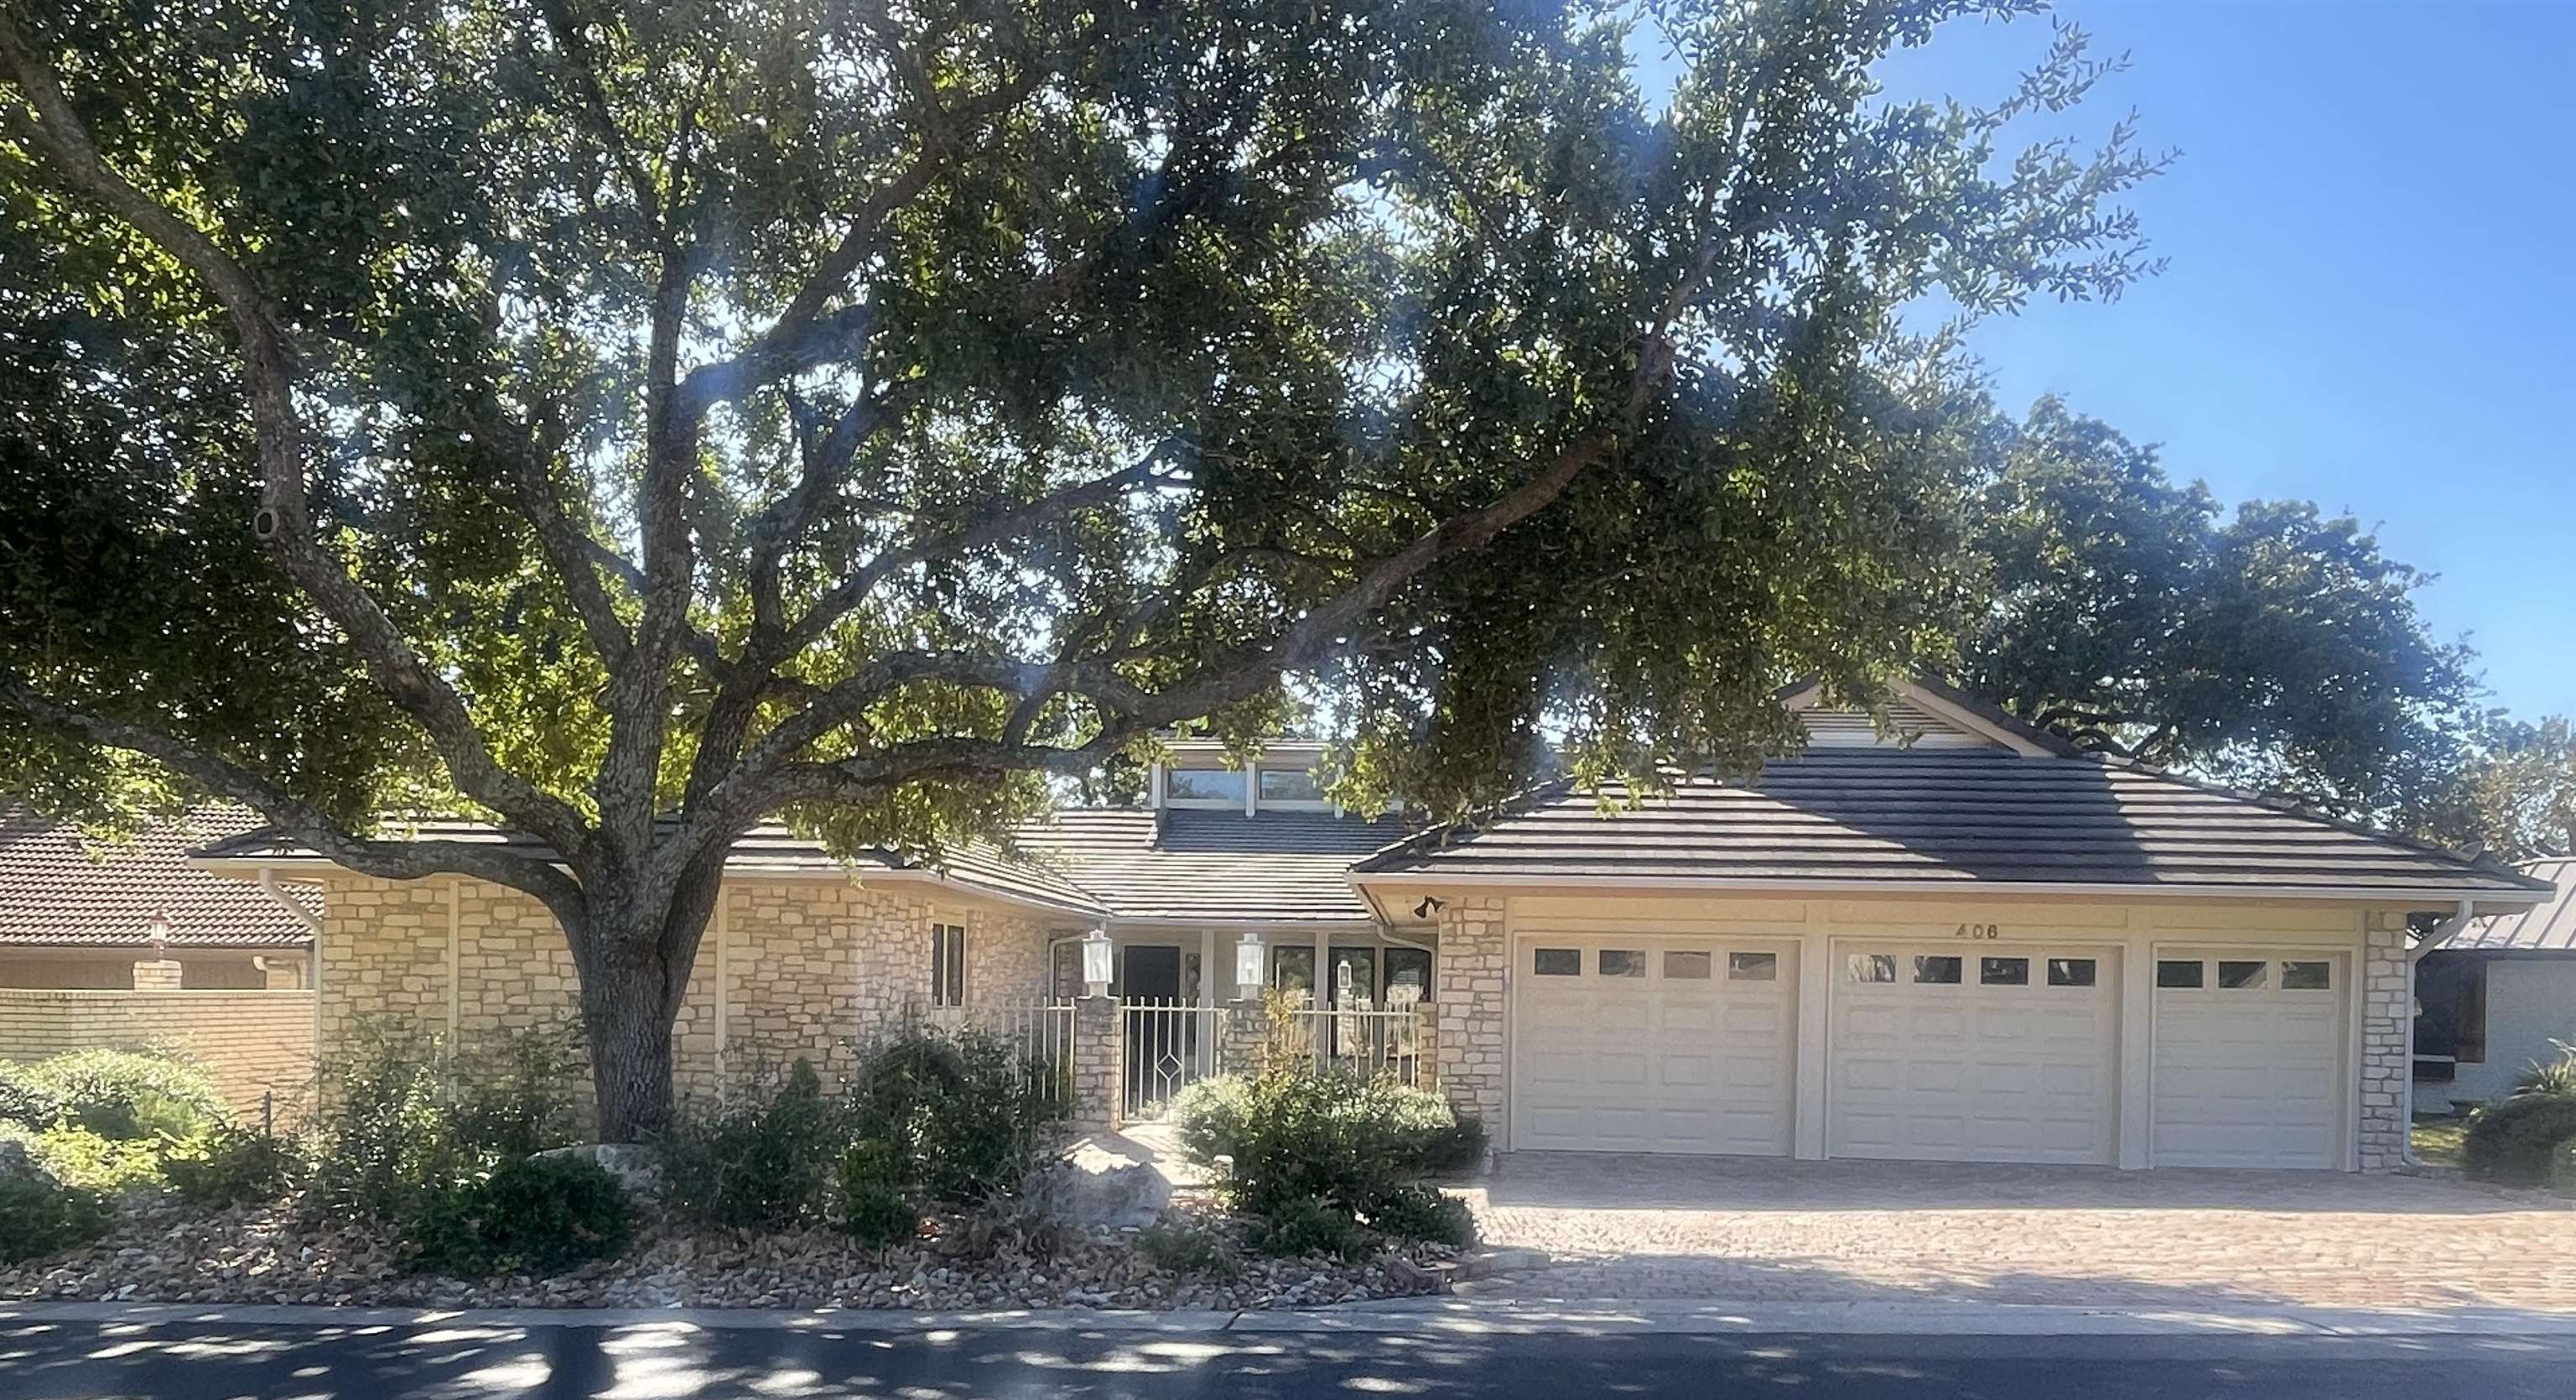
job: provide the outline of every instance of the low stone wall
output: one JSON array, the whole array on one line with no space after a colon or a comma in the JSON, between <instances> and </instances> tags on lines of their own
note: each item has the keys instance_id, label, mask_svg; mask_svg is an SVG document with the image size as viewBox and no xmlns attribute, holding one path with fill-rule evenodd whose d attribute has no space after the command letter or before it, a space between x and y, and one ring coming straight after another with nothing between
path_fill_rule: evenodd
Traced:
<instances>
[{"instance_id":1,"label":"low stone wall","mask_svg":"<svg viewBox=\"0 0 2576 1400\"><path fill-rule=\"evenodd\" d=\"M307 991L153 991L0 989L0 1060L31 1061L83 1049L169 1049L206 1063L226 1097L244 1114L256 1115L264 1094L274 1093L282 1114L303 1103L315 1066L314 995Z\"/></svg>"}]
</instances>

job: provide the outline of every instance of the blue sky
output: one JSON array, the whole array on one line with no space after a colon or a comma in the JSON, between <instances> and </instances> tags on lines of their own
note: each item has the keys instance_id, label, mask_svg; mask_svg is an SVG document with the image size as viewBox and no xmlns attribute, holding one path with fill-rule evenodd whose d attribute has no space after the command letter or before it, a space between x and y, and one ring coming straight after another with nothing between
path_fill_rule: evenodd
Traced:
<instances>
[{"instance_id":1,"label":"blue sky","mask_svg":"<svg viewBox=\"0 0 2576 1400\"><path fill-rule=\"evenodd\" d=\"M2441 575L2418 599L2437 631L2476 646L2495 701L2522 715L2576 711L2576 630L2569 614L2576 553L2576 165L2567 104L2576 84L2576 3L2182 3L2178 0L2070 0L2057 12L2132 61L2076 113L2070 129L2093 132L2135 107L2146 147L2179 149L2176 166L2130 200L2171 269L2110 305L2041 305L1980 327L1974 342L2007 406L2053 392L2163 452L2171 475L2205 480L2222 501L2298 496L2374 523L2389 554ZM1893 58L1883 72L1891 95L1992 99L2046 47L2049 20L1950 24L1927 48Z\"/></svg>"}]
</instances>

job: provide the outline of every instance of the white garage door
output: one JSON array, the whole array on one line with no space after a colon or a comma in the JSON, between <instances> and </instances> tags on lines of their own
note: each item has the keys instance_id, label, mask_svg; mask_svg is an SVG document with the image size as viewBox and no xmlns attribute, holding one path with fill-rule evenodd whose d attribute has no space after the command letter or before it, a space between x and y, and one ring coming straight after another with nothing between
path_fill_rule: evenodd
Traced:
<instances>
[{"instance_id":1,"label":"white garage door","mask_svg":"<svg viewBox=\"0 0 2576 1400\"><path fill-rule=\"evenodd\" d=\"M1828 1076L1827 1151L1832 1156L1917 1160L2106 1163L2116 1160L2118 956L2115 949L1950 943L1924 946L1839 944L1833 978Z\"/></svg>"},{"instance_id":2,"label":"white garage door","mask_svg":"<svg viewBox=\"0 0 2576 1400\"><path fill-rule=\"evenodd\" d=\"M1699 940L1533 935L1515 953L1511 1143L1515 1148L1680 1153L1786 1154L1792 1145L1795 957L1785 949Z\"/></svg>"},{"instance_id":3,"label":"white garage door","mask_svg":"<svg viewBox=\"0 0 2576 1400\"><path fill-rule=\"evenodd\" d=\"M2344 1047L2345 960L2333 955L2286 956L2249 952L2160 954L2155 964L2153 1162L2161 1166L2337 1167L2341 1164L2341 1126L2345 1102Z\"/></svg>"}]
</instances>

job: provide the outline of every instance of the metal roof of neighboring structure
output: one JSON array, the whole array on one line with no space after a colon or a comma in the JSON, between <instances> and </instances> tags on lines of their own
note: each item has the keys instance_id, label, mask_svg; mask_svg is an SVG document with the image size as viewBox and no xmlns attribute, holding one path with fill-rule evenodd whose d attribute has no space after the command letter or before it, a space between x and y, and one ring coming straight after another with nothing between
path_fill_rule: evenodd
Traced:
<instances>
[{"instance_id":1,"label":"metal roof of neighboring structure","mask_svg":"<svg viewBox=\"0 0 2576 1400\"><path fill-rule=\"evenodd\" d=\"M78 828L47 819L18 804L0 809L0 947L144 948L149 944L147 929L156 914L169 920L168 946L179 948L307 947L312 940L306 924L253 885L222 877L189 862L191 849L210 840L236 836L260 822L256 814L237 808L210 805L192 810L183 823L150 827L129 843L88 846ZM288 892L312 912L319 913L309 892Z\"/></svg>"},{"instance_id":2,"label":"metal roof of neighboring structure","mask_svg":"<svg viewBox=\"0 0 2576 1400\"><path fill-rule=\"evenodd\" d=\"M1769 763L1750 786L1687 779L1672 794L1605 817L1601 805L1624 806L1630 794L1616 787L1598 795L1561 786L1543 791L1475 830L1421 834L1360 862L1355 872L1392 883L1465 880L1546 884L1629 883L1931 887L1986 885L2129 887L2155 892L2529 899L2548 887L2511 869L2371 832L2137 765L2082 758L2017 756L2000 750L1823 749Z\"/></svg>"},{"instance_id":3,"label":"metal roof of neighboring structure","mask_svg":"<svg viewBox=\"0 0 2576 1400\"><path fill-rule=\"evenodd\" d=\"M2555 884L2556 892L2553 898L2526 911L2475 918L2437 947L2437 951L2536 953L2576 955L2576 857L2533 860L2519 867L2524 874Z\"/></svg>"}]
</instances>

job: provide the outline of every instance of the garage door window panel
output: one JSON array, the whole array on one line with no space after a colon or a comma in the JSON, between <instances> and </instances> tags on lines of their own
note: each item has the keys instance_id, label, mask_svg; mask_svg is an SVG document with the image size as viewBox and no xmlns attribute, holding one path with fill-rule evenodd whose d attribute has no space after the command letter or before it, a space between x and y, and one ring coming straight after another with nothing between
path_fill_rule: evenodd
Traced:
<instances>
[{"instance_id":1,"label":"garage door window panel","mask_svg":"<svg viewBox=\"0 0 2576 1400\"><path fill-rule=\"evenodd\" d=\"M2096 959L2084 958L2073 959L2053 958L2047 961L2047 984L2052 987L2089 988L2096 985L2097 977Z\"/></svg>"},{"instance_id":2,"label":"garage door window panel","mask_svg":"<svg viewBox=\"0 0 2576 1400\"><path fill-rule=\"evenodd\" d=\"M1914 960L1913 981L1918 984L1956 985L1962 981L1963 958L1955 956L1917 956Z\"/></svg>"},{"instance_id":3,"label":"garage door window panel","mask_svg":"<svg viewBox=\"0 0 2576 1400\"><path fill-rule=\"evenodd\" d=\"M1979 983L1985 986L2026 986L2029 981L2029 959L2017 957L1983 957L1979 963Z\"/></svg>"},{"instance_id":4,"label":"garage door window panel","mask_svg":"<svg viewBox=\"0 0 2576 1400\"><path fill-rule=\"evenodd\" d=\"M1662 954L1662 976L1669 981L1706 981L1712 978L1712 956L1709 952L1669 950Z\"/></svg>"},{"instance_id":5,"label":"garage door window panel","mask_svg":"<svg viewBox=\"0 0 2576 1400\"><path fill-rule=\"evenodd\" d=\"M1580 949L1539 947L1533 949L1532 973L1544 977L1573 977L1581 975L1582 955Z\"/></svg>"},{"instance_id":6,"label":"garage door window panel","mask_svg":"<svg viewBox=\"0 0 2576 1400\"><path fill-rule=\"evenodd\" d=\"M1601 976L1611 978L1645 978L1647 962L1644 952L1636 950L1604 949L1599 952L1599 971Z\"/></svg>"},{"instance_id":7,"label":"garage door window panel","mask_svg":"<svg viewBox=\"0 0 2576 1400\"><path fill-rule=\"evenodd\" d=\"M2267 984L2268 963L2261 961L2237 961L2221 960L2218 965L2218 987L2223 990L2259 990Z\"/></svg>"},{"instance_id":8,"label":"garage door window panel","mask_svg":"<svg viewBox=\"0 0 2576 1400\"><path fill-rule=\"evenodd\" d=\"M2199 960L2159 960L2156 971L2156 987L2166 989L2196 989L2204 986L2204 963Z\"/></svg>"},{"instance_id":9,"label":"garage door window panel","mask_svg":"<svg viewBox=\"0 0 2576 1400\"><path fill-rule=\"evenodd\" d=\"M1858 953L1849 955L1847 962L1847 979L1856 983L1894 983L1898 980L1896 958L1890 954Z\"/></svg>"},{"instance_id":10,"label":"garage door window panel","mask_svg":"<svg viewBox=\"0 0 2576 1400\"><path fill-rule=\"evenodd\" d=\"M2331 990L2331 963L2323 961L2287 961L2282 964L2282 989L2293 991L2312 990L2316 991Z\"/></svg>"},{"instance_id":11,"label":"garage door window panel","mask_svg":"<svg viewBox=\"0 0 2576 1400\"><path fill-rule=\"evenodd\" d=\"M1778 979L1778 956L1772 953L1736 952L1729 955L1728 978L1732 981L1749 981L1770 982Z\"/></svg>"}]
</instances>

